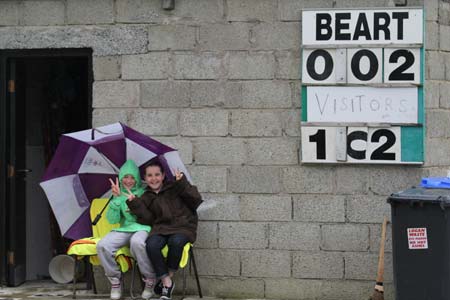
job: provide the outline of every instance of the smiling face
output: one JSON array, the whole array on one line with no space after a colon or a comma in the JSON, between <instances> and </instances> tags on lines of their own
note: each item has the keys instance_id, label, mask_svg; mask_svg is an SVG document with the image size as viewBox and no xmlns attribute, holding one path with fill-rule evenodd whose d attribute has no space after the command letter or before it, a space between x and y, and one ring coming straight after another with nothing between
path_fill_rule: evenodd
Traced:
<instances>
[{"instance_id":1,"label":"smiling face","mask_svg":"<svg viewBox=\"0 0 450 300\"><path fill-rule=\"evenodd\" d=\"M155 165L151 165L146 168L145 180L150 189L155 192L159 192L162 186L164 178L164 174L159 166Z\"/></svg>"},{"instance_id":2,"label":"smiling face","mask_svg":"<svg viewBox=\"0 0 450 300\"><path fill-rule=\"evenodd\" d=\"M126 189L132 189L136 183L136 181L132 175L126 174L122 179L122 186Z\"/></svg>"}]
</instances>

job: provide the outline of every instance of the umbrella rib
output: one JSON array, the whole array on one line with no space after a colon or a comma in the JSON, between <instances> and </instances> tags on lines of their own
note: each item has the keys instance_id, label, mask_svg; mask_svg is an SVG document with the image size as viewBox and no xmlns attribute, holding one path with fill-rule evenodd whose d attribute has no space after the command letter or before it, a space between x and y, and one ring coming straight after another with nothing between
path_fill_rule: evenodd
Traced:
<instances>
[{"instance_id":1,"label":"umbrella rib","mask_svg":"<svg viewBox=\"0 0 450 300\"><path fill-rule=\"evenodd\" d=\"M96 128L92 128L91 135L91 140L95 140L95 131L96 131L102 134L106 135L115 134L123 132L122 130L117 131L113 132L105 132Z\"/></svg>"}]
</instances>

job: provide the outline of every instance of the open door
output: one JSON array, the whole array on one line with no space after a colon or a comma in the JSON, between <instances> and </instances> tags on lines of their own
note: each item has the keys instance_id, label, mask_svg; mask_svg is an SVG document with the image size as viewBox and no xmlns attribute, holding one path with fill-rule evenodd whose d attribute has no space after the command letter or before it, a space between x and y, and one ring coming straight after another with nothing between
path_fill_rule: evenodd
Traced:
<instances>
[{"instance_id":1,"label":"open door","mask_svg":"<svg viewBox=\"0 0 450 300\"><path fill-rule=\"evenodd\" d=\"M26 279L26 246L25 242L26 232L25 196L26 186L26 175L30 170L25 168L26 157L25 156L25 132L26 118L18 118L19 114L16 112L24 111L25 105L20 100L24 97L17 97L16 65L16 61L13 57L6 60L6 71L7 93L6 98L7 124L6 139L8 147L6 155L7 157L7 183L6 190L7 208L6 210L9 216L6 226L7 230L6 234L7 278L7 284L10 286L17 286L23 283Z\"/></svg>"},{"instance_id":2,"label":"open door","mask_svg":"<svg viewBox=\"0 0 450 300\"><path fill-rule=\"evenodd\" d=\"M4 57L0 56L0 286L1 285L5 284L6 280L6 232L7 232L6 225L6 217L7 213L6 208L6 180L7 174L6 151L7 148L6 143L6 134L7 130L6 121L6 117L8 114L6 111L6 101L1 101L1 100L6 98L6 90L5 85L6 69L5 67L6 63Z\"/></svg>"},{"instance_id":3,"label":"open door","mask_svg":"<svg viewBox=\"0 0 450 300\"><path fill-rule=\"evenodd\" d=\"M92 107L92 49L43 49L41 50L0 50L0 285L18 286L25 281L49 279L48 264L52 257L65 252L70 241L61 236L44 193L39 185L47 163L52 156L62 133L77 131L91 127Z\"/></svg>"}]
</instances>

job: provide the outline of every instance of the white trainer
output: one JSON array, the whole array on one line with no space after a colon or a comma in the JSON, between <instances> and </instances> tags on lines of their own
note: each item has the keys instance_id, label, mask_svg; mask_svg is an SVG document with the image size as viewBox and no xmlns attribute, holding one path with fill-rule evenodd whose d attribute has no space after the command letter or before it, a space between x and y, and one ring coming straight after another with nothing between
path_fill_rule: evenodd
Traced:
<instances>
[{"instance_id":1,"label":"white trainer","mask_svg":"<svg viewBox=\"0 0 450 300\"><path fill-rule=\"evenodd\" d=\"M121 299L122 295L122 289L121 282L120 278L110 277L108 278L111 283L111 290L110 299L113 300L117 300Z\"/></svg>"},{"instance_id":2,"label":"white trainer","mask_svg":"<svg viewBox=\"0 0 450 300\"><path fill-rule=\"evenodd\" d=\"M141 298L147 300L151 298L154 294L153 292L153 288L151 288L145 287L142 293Z\"/></svg>"},{"instance_id":3,"label":"white trainer","mask_svg":"<svg viewBox=\"0 0 450 300\"><path fill-rule=\"evenodd\" d=\"M122 289L120 284L116 286L114 284L111 288L110 300L117 300L121 299L122 293Z\"/></svg>"},{"instance_id":4,"label":"white trainer","mask_svg":"<svg viewBox=\"0 0 450 300\"><path fill-rule=\"evenodd\" d=\"M154 288L156 280L154 279L143 279L144 283L145 281L145 286L143 291L141 297L142 298L146 300L150 299L153 295L154 297Z\"/></svg>"}]
</instances>

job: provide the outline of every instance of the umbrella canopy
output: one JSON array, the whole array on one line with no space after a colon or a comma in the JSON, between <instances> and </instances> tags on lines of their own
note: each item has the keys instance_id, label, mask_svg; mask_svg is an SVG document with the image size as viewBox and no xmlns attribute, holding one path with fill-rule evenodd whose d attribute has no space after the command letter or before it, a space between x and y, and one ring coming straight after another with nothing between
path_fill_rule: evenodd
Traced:
<instances>
[{"instance_id":1,"label":"umbrella canopy","mask_svg":"<svg viewBox=\"0 0 450 300\"><path fill-rule=\"evenodd\" d=\"M110 183L108 179L116 177L122 164L128 159L134 160L143 174L143 165L157 156L165 170L166 176L169 180L173 179L173 170L178 169L186 174L188 180L192 180L177 151L121 123L116 123L92 129L62 135L54 155L44 174L40 184L46 194L63 236L72 239L77 239L91 235L91 224L89 214L90 201L95 198L110 196Z\"/></svg>"}]
</instances>

